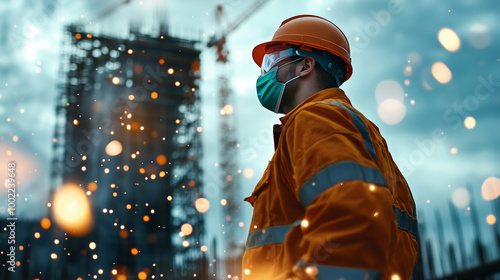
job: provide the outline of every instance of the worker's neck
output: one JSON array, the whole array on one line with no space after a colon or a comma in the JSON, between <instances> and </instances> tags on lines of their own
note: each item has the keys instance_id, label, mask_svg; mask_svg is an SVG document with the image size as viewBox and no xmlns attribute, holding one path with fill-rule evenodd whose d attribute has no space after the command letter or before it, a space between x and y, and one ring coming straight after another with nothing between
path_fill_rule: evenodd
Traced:
<instances>
[{"instance_id":1,"label":"worker's neck","mask_svg":"<svg viewBox=\"0 0 500 280\"><path fill-rule=\"evenodd\" d=\"M283 109L285 113L286 114L291 111L305 100L307 99L311 96L320 91L324 89L318 86L317 82L310 79L309 79L301 81L302 82L298 85L294 94L293 104L287 104L283 106Z\"/></svg>"}]
</instances>

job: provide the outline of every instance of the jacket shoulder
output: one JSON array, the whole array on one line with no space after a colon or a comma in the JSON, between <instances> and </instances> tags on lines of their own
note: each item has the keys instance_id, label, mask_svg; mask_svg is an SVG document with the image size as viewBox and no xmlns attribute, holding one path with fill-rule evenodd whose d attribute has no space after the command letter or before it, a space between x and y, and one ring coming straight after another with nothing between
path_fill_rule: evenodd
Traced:
<instances>
[{"instance_id":1,"label":"jacket shoulder","mask_svg":"<svg viewBox=\"0 0 500 280\"><path fill-rule=\"evenodd\" d=\"M353 108L348 105L339 101L332 100L312 102L306 104L292 116L290 117L285 126L284 130L291 130L288 132L292 132L314 133L310 136L335 133L348 134L357 133L356 128L353 124L350 112Z\"/></svg>"}]
</instances>

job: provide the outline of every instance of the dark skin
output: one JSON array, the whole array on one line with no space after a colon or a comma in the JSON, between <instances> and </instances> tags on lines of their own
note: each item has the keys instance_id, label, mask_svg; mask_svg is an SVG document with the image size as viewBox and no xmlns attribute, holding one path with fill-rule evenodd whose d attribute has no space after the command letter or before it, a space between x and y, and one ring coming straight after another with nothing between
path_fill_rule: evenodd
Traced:
<instances>
[{"instance_id":1,"label":"dark skin","mask_svg":"<svg viewBox=\"0 0 500 280\"><path fill-rule=\"evenodd\" d=\"M311 57L307 57L297 62L291 63L279 69L277 73L277 81L283 83L297 76L300 76L296 80L292 81L286 85L280 106L280 111L286 114L292 110L303 101L319 91L326 88L318 83L318 75L319 75L315 60ZM288 58L278 64L281 65L298 58Z\"/></svg>"}]
</instances>

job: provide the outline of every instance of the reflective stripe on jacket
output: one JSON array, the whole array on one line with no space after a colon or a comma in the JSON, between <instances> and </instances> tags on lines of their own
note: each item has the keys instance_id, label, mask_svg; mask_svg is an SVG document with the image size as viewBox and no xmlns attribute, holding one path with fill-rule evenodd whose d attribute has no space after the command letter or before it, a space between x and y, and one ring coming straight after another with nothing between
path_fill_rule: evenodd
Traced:
<instances>
[{"instance_id":1,"label":"reflective stripe on jacket","mask_svg":"<svg viewBox=\"0 0 500 280\"><path fill-rule=\"evenodd\" d=\"M341 89L331 88L319 92L310 97L281 119L282 129L273 157L251 196L245 199L255 206L243 260L243 279L285 279L291 275L313 279L409 279L418 256L416 209L409 187L392 158L378 128L355 109Z\"/></svg>"}]
</instances>

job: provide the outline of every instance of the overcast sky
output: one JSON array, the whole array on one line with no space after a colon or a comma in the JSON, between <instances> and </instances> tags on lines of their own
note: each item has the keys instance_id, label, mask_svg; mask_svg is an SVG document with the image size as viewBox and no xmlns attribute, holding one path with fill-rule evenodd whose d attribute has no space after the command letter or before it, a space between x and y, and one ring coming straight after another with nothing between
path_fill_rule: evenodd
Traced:
<instances>
[{"instance_id":1,"label":"overcast sky","mask_svg":"<svg viewBox=\"0 0 500 280\"><path fill-rule=\"evenodd\" d=\"M279 118L259 105L254 85L260 69L252 62L251 51L254 46L270 39L282 20L298 14L316 14L331 20L343 30L350 42L354 74L342 87L353 105L378 126L388 143L391 152L411 186L419 211L432 228L434 209L443 209L443 216L448 217L447 202L452 199L463 215L467 215L468 193L463 189L469 184L480 209L481 226L488 227L486 216L493 213L490 202L481 198L481 186L488 177L500 177L500 35L499 1L377 1L269 0L229 35L227 45L230 53L227 71L235 97L235 115L240 146L239 165L242 170L252 168L255 176L241 179L241 198L250 195L273 153L272 126ZM42 1L29 0L13 1L0 0L0 162L3 167L9 159L18 161L20 205L17 214L26 218L38 219L47 214L49 175L55 111L54 106L62 29L66 23L81 22L94 32L122 36L126 34L130 22L140 22L147 32L161 19L168 21L172 35L206 42L215 30L215 7L220 1L197 0L135 1L117 9L107 17L93 21L103 11L122 1L74 1L64 0ZM202 48L202 100L205 184L217 184L217 168L219 146L216 78L218 71L213 50ZM255 1L239 0L225 0L226 22L233 22L243 15ZM437 37L442 28L450 28L460 41L458 49L447 50ZM211 202L214 213L220 213L220 192L206 193ZM248 230L252 208L247 202L243 206L244 233ZM465 117L472 117L476 124L470 130L464 124ZM0 201L0 215L5 215L6 200ZM223 223L221 214L210 216L218 224ZM221 228L209 230L210 234L220 236ZM457 48L452 39L446 39L451 48ZM447 68L451 74L451 80L446 77ZM3 169L0 173L4 179L7 173ZM0 193L7 194L3 187Z\"/></svg>"}]
</instances>

